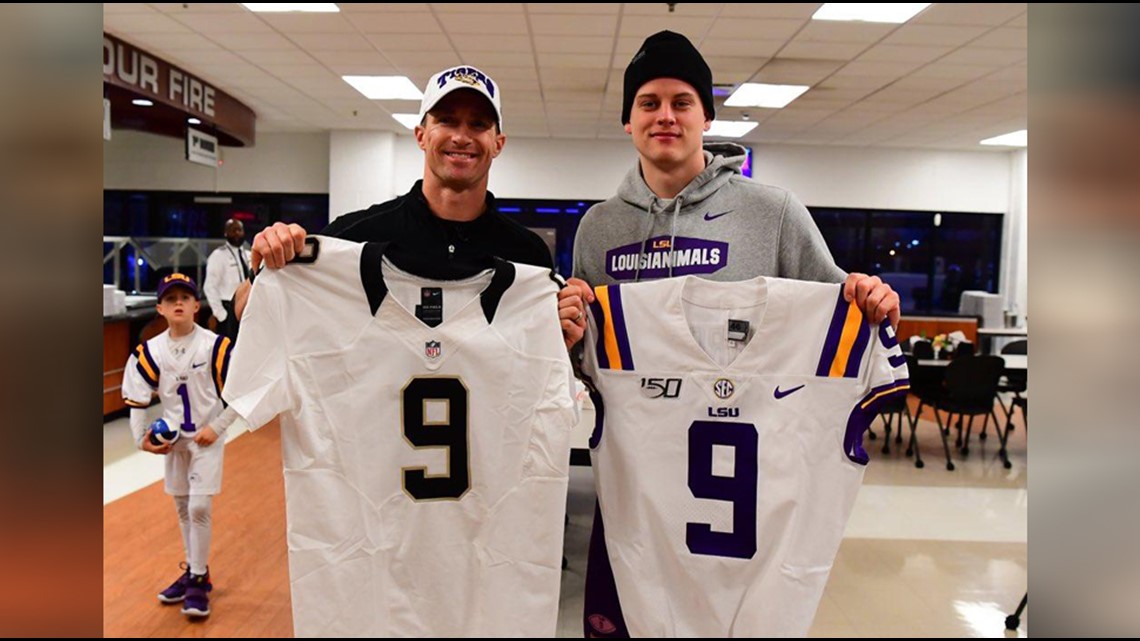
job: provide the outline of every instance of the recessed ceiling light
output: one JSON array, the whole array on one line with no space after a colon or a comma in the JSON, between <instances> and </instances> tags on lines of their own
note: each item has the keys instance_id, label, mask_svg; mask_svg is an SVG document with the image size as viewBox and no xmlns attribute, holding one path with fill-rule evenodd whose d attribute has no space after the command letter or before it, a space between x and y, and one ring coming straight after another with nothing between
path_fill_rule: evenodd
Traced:
<instances>
[{"instance_id":1,"label":"recessed ceiling light","mask_svg":"<svg viewBox=\"0 0 1140 641\"><path fill-rule=\"evenodd\" d=\"M736 121L714 120L710 129L704 136L713 137L740 138L756 127L759 123L751 121Z\"/></svg>"},{"instance_id":2,"label":"recessed ceiling light","mask_svg":"<svg viewBox=\"0 0 1140 641\"><path fill-rule=\"evenodd\" d=\"M749 107L782 108L807 91L811 87L798 85L782 85L758 83L744 83L724 102L725 106L734 107Z\"/></svg>"},{"instance_id":3,"label":"recessed ceiling light","mask_svg":"<svg viewBox=\"0 0 1140 641\"><path fill-rule=\"evenodd\" d=\"M1027 147L1027 130L1020 130L983 140L979 143L985 145L1004 146Z\"/></svg>"},{"instance_id":4,"label":"recessed ceiling light","mask_svg":"<svg viewBox=\"0 0 1140 641\"><path fill-rule=\"evenodd\" d=\"M340 12L339 7L334 3L241 3L249 10L255 12L321 12L325 13L334 12Z\"/></svg>"},{"instance_id":5,"label":"recessed ceiling light","mask_svg":"<svg viewBox=\"0 0 1140 641\"><path fill-rule=\"evenodd\" d=\"M341 76L344 80L368 98L379 100L421 100L424 94L405 76Z\"/></svg>"},{"instance_id":6,"label":"recessed ceiling light","mask_svg":"<svg viewBox=\"0 0 1140 641\"><path fill-rule=\"evenodd\" d=\"M133 99L132 104L137 106L148 107L153 106L154 103L150 100L146 99Z\"/></svg>"},{"instance_id":7,"label":"recessed ceiling light","mask_svg":"<svg viewBox=\"0 0 1140 641\"><path fill-rule=\"evenodd\" d=\"M901 24L906 22L930 5L932 3L824 3L811 18L818 20L843 21L852 21Z\"/></svg>"}]
</instances>

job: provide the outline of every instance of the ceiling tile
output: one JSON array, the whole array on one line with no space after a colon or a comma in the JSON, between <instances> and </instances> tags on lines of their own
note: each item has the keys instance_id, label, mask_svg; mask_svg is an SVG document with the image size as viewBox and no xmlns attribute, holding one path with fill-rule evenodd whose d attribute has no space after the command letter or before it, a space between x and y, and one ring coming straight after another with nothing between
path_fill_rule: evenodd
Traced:
<instances>
[{"instance_id":1,"label":"ceiling tile","mask_svg":"<svg viewBox=\"0 0 1140 641\"><path fill-rule=\"evenodd\" d=\"M787 40L797 33L805 23L801 20L795 19L770 19L726 18L722 17L714 23L709 34L709 40L724 39L759 40Z\"/></svg>"},{"instance_id":2,"label":"ceiling tile","mask_svg":"<svg viewBox=\"0 0 1140 641\"><path fill-rule=\"evenodd\" d=\"M402 12L396 13L375 12L350 14L346 17L364 34L438 34L444 31L433 14L426 12Z\"/></svg>"},{"instance_id":3,"label":"ceiling tile","mask_svg":"<svg viewBox=\"0 0 1140 641\"><path fill-rule=\"evenodd\" d=\"M521 14L475 13L439 13L438 18L440 23L449 34L476 34L488 38L495 38L507 35L528 35L528 30L525 17Z\"/></svg>"},{"instance_id":4,"label":"ceiling tile","mask_svg":"<svg viewBox=\"0 0 1140 641\"><path fill-rule=\"evenodd\" d=\"M581 36L612 37L616 32L618 20L616 15L545 14L529 15L530 27L537 40L542 36Z\"/></svg>"},{"instance_id":5,"label":"ceiling tile","mask_svg":"<svg viewBox=\"0 0 1140 641\"><path fill-rule=\"evenodd\" d=\"M1027 8L1027 3L992 3L988 4L970 3L935 3L910 20L914 24L941 24L998 26L1026 12Z\"/></svg>"}]
</instances>

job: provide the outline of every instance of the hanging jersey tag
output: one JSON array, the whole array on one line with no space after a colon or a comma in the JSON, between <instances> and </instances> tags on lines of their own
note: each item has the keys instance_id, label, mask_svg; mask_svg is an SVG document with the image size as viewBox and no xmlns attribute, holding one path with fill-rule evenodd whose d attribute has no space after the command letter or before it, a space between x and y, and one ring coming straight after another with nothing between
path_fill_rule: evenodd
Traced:
<instances>
[{"instance_id":1,"label":"hanging jersey tag","mask_svg":"<svg viewBox=\"0 0 1140 641\"><path fill-rule=\"evenodd\" d=\"M746 341L750 325L749 321L741 320L737 320L729 319L728 326L727 338L729 342Z\"/></svg>"},{"instance_id":2,"label":"hanging jersey tag","mask_svg":"<svg viewBox=\"0 0 1140 641\"><path fill-rule=\"evenodd\" d=\"M427 325L434 328L443 322L443 311L442 288L434 287L425 287L421 289L421 303L415 307L415 316Z\"/></svg>"}]
</instances>

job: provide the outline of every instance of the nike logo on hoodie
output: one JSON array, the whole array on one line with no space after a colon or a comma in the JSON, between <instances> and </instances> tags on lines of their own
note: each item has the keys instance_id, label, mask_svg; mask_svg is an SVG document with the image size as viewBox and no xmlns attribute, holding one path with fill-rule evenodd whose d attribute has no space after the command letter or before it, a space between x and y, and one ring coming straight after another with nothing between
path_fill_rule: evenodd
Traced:
<instances>
[{"instance_id":1,"label":"nike logo on hoodie","mask_svg":"<svg viewBox=\"0 0 1140 641\"><path fill-rule=\"evenodd\" d=\"M733 212L735 210L728 210L717 214L705 213L704 220L711 221L724 216Z\"/></svg>"}]
</instances>

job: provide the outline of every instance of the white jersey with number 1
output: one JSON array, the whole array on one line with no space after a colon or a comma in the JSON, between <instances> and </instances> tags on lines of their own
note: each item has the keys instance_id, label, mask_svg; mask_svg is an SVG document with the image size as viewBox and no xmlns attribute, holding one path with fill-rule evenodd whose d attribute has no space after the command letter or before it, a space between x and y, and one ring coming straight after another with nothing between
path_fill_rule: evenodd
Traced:
<instances>
[{"instance_id":1,"label":"white jersey with number 1","mask_svg":"<svg viewBox=\"0 0 1140 641\"><path fill-rule=\"evenodd\" d=\"M221 490L225 438L219 439L209 446L200 446L193 440L195 435L223 411L222 393L226 379L232 344L230 340L194 324L191 334L174 339L168 330L140 344L129 358L124 372L122 391L125 403L132 408L146 408L155 394L161 401L163 419L172 427L180 430L181 436L165 458L165 492L174 496L218 494Z\"/></svg>"}]
</instances>

